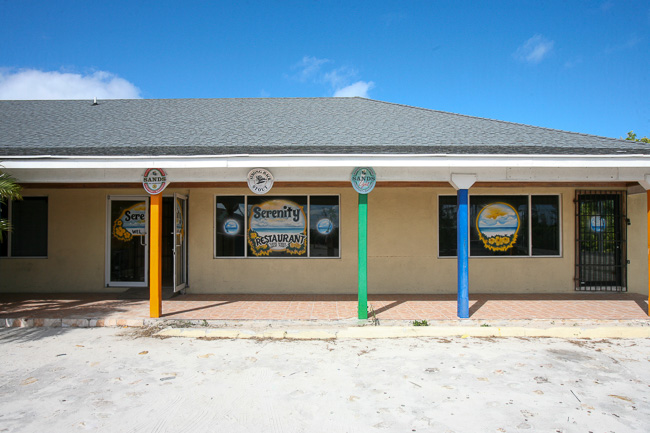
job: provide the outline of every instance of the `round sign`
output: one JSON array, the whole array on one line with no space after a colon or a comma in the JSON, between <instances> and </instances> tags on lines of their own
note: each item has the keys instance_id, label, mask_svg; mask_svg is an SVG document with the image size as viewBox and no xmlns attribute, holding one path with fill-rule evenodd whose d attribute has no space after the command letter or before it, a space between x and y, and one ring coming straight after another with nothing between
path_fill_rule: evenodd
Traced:
<instances>
[{"instance_id":1,"label":"round sign","mask_svg":"<svg viewBox=\"0 0 650 433\"><path fill-rule=\"evenodd\" d=\"M239 224L236 220L232 219L228 219L224 224L224 232L229 235L234 235L238 233L239 231Z\"/></svg>"},{"instance_id":2,"label":"round sign","mask_svg":"<svg viewBox=\"0 0 650 433\"><path fill-rule=\"evenodd\" d=\"M601 217L602 216L592 216L590 222L591 230L598 233L603 232L605 231L606 227L606 219Z\"/></svg>"},{"instance_id":3,"label":"round sign","mask_svg":"<svg viewBox=\"0 0 650 433\"><path fill-rule=\"evenodd\" d=\"M517 240L521 222L518 214L516 210L511 204L497 202L484 206L476 217L476 227L480 238L483 243L485 248L492 251L506 251L514 246Z\"/></svg>"},{"instance_id":4,"label":"round sign","mask_svg":"<svg viewBox=\"0 0 650 433\"><path fill-rule=\"evenodd\" d=\"M367 194L371 192L374 188L376 183L376 175L374 170L370 167L356 167L351 174L351 180L353 188L360 194Z\"/></svg>"},{"instance_id":5,"label":"round sign","mask_svg":"<svg viewBox=\"0 0 650 433\"><path fill-rule=\"evenodd\" d=\"M274 180L273 176L270 171L263 168L257 168L250 171L247 176L247 182L250 190L256 194L264 194L268 192L271 188L273 184Z\"/></svg>"},{"instance_id":6,"label":"round sign","mask_svg":"<svg viewBox=\"0 0 650 433\"><path fill-rule=\"evenodd\" d=\"M324 219L319 220L317 224L317 231L322 234L326 235L332 232L333 228L333 225L331 221L327 218L322 218Z\"/></svg>"},{"instance_id":7,"label":"round sign","mask_svg":"<svg viewBox=\"0 0 650 433\"><path fill-rule=\"evenodd\" d=\"M165 171L159 168L148 168L143 175L143 186L146 192L152 195L156 195L160 193L167 187L168 183Z\"/></svg>"}]
</instances>

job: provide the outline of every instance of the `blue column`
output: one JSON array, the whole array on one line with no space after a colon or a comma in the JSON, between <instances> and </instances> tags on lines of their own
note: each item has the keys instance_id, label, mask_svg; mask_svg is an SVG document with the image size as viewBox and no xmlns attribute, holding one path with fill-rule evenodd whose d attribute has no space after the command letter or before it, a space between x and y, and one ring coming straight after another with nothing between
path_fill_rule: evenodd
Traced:
<instances>
[{"instance_id":1,"label":"blue column","mask_svg":"<svg viewBox=\"0 0 650 433\"><path fill-rule=\"evenodd\" d=\"M468 288L469 284L468 245L468 231L469 227L468 212L468 189L457 189L457 274L458 284L457 307L457 314L459 318L469 318L469 311Z\"/></svg>"}]
</instances>

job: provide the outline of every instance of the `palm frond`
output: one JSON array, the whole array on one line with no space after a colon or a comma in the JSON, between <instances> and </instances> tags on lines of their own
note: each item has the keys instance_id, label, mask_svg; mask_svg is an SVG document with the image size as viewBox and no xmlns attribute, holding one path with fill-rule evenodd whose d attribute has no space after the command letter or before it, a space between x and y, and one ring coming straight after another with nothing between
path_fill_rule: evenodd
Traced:
<instances>
[{"instance_id":1,"label":"palm frond","mask_svg":"<svg viewBox=\"0 0 650 433\"><path fill-rule=\"evenodd\" d=\"M6 173L0 172L0 201L4 202L7 200L16 200L21 199L20 193L21 189L20 185L18 185L13 177Z\"/></svg>"},{"instance_id":2,"label":"palm frond","mask_svg":"<svg viewBox=\"0 0 650 433\"><path fill-rule=\"evenodd\" d=\"M8 221L4 219L0 219L0 242L2 242L4 238L3 239L3 234L6 230L7 232L12 230L12 226L11 225Z\"/></svg>"},{"instance_id":3,"label":"palm frond","mask_svg":"<svg viewBox=\"0 0 650 433\"><path fill-rule=\"evenodd\" d=\"M20 194L21 188L13 177L6 173L0 172L0 205L4 205L7 200L18 200L22 198ZM0 243L3 239L3 233L12 229L10 223L5 219L0 219Z\"/></svg>"}]
</instances>

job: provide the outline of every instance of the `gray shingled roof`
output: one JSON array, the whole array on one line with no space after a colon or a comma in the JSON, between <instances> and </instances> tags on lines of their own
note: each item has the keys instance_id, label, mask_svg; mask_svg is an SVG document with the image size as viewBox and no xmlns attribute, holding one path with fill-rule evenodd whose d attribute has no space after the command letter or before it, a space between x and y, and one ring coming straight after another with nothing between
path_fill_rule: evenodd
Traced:
<instances>
[{"instance_id":1,"label":"gray shingled roof","mask_svg":"<svg viewBox=\"0 0 650 433\"><path fill-rule=\"evenodd\" d=\"M0 101L0 156L48 155L59 156L127 156L269 154L520 154L594 155L650 154L650 147L634 142L473 117L359 98L262 98L246 99L101 100L97 106L90 101Z\"/></svg>"}]
</instances>

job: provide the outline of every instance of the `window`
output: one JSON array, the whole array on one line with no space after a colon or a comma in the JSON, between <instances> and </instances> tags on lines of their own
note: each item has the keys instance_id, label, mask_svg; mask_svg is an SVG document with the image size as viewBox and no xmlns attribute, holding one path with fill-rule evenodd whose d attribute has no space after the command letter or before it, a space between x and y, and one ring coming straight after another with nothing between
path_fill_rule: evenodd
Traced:
<instances>
[{"instance_id":1,"label":"window","mask_svg":"<svg viewBox=\"0 0 650 433\"><path fill-rule=\"evenodd\" d=\"M559 200L558 196L531 196L531 223L532 231L531 235L532 241L532 255L543 255L551 256L560 254L560 237L559 214Z\"/></svg>"},{"instance_id":2,"label":"window","mask_svg":"<svg viewBox=\"0 0 650 433\"><path fill-rule=\"evenodd\" d=\"M23 200L12 201L0 206L0 218L8 220L13 227L13 231L3 233L3 240L0 244L0 257L47 257L48 225L48 197L24 197Z\"/></svg>"},{"instance_id":3,"label":"window","mask_svg":"<svg viewBox=\"0 0 650 433\"><path fill-rule=\"evenodd\" d=\"M523 195L501 196L475 195L469 197L469 248L470 256L478 257L495 256L560 256L559 195ZM457 219L456 212L456 196L439 196L439 256L456 256L457 243L456 236Z\"/></svg>"},{"instance_id":4,"label":"window","mask_svg":"<svg viewBox=\"0 0 650 433\"><path fill-rule=\"evenodd\" d=\"M217 198L216 211L216 256L221 257L245 257L245 218L246 212L244 196L222 196Z\"/></svg>"},{"instance_id":5,"label":"window","mask_svg":"<svg viewBox=\"0 0 650 433\"><path fill-rule=\"evenodd\" d=\"M340 209L338 196L220 196L216 196L215 231L215 257L340 257L340 235L339 231Z\"/></svg>"},{"instance_id":6,"label":"window","mask_svg":"<svg viewBox=\"0 0 650 433\"><path fill-rule=\"evenodd\" d=\"M439 256L456 256L457 246L457 221L456 217L457 203L457 196L439 196Z\"/></svg>"},{"instance_id":7,"label":"window","mask_svg":"<svg viewBox=\"0 0 650 433\"><path fill-rule=\"evenodd\" d=\"M339 200L338 196L310 196L310 257L340 257L339 244Z\"/></svg>"}]
</instances>

